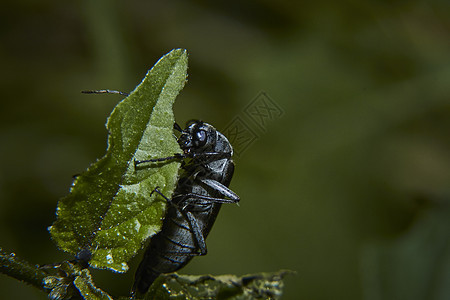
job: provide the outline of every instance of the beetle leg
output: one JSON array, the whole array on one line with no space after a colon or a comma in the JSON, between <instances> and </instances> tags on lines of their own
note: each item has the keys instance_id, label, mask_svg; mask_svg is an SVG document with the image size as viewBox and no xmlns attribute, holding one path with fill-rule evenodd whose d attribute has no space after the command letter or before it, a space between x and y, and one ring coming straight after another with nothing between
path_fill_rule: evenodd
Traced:
<instances>
[{"instance_id":1,"label":"beetle leg","mask_svg":"<svg viewBox=\"0 0 450 300\"><path fill-rule=\"evenodd\" d=\"M157 193L165 199L169 205L172 205L178 211L184 215L182 211L184 210L187 205L192 204L189 202L196 202L194 201L188 201L187 199L191 199L195 198L199 199L202 195L192 194L179 195L178 197L181 197L186 198L186 200L181 200L180 203L187 202L184 206L180 207L180 205L179 204L175 204L174 201L168 198L163 194L159 190L157 186L153 191L152 191L150 196L155 192ZM194 210L196 211L205 211L209 209L210 209L210 205L212 201L206 204L196 203L195 204L200 206L204 206L206 207L199 209ZM214 199L216 198L209 197L209 198L205 200ZM177 199L177 196L173 197ZM206 197L208 196L204 196L202 197ZM204 200L206 199L200 198ZM187 218L186 216L183 217Z\"/></svg>"},{"instance_id":2,"label":"beetle leg","mask_svg":"<svg viewBox=\"0 0 450 300\"><path fill-rule=\"evenodd\" d=\"M179 212L180 210L180 209L178 205L174 203L171 199L167 198L161 191L158 190L159 186L157 186L157 188L156 186L152 192L151 192L150 196L155 192L165 199L169 205L171 205L177 209Z\"/></svg>"},{"instance_id":3,"label":"beetle leg","mask_svg":"<svg viewBox=\"0 0 450 300\"><path fill-rule=\"evenodd\" d=\"M181 153L176 153L172 156L165 157L145 160L138 160L134 159L134 162L135 168L139 165L144 163L155 162L162 162L170 160L179 159L200 157L204 157L218 159L231 158L231 153L229 152L225 153L217 152L206 152L202 153L187 153L189 154Z\"/></svg>"},{"instance_id":4,"label":"beetle leg","mask_svg":"<svg viewBox=\"0 0 450 300\"><path fill-rule=\"evenodd\" d=\"M191 249L188 251L166 251L165 254L172 254L190 256L202 256L207 254L207 248L206 244L205 239L202 233L199 225L194 215L189 211L179 211L187 221L189 223L190 231L193 235L194 241L197 247L195 248L188 247L184 244L182 247ZM198 251L194 250L198 249Z\"/></svg>"},{"instance_id":5,"label":"beetle leg","mask_svg":"<svg viewBox=\"0 0 450 300\"><path fill-rule=\"evenodd\" d=\"M134 164L135 168L139 165L144 163L155 162L162 162L170 160L179 159L185 158L185 155L181 153L176 153L172 156L161 158L152 159L144 160L138 160L134 159Z\"/></svg>"},{"instance_id":6,"label":"beetle leg","mask_svg":"<svg viewBox=\"0 0 450 300\"><path fill-rule=\"evenodd\" d=\"M207 248L204 236L203 235L197 221L194 216L191 212L186 212L185 216L187 217L188 221L190 224L195 240L200 251L198 255L202 256L207 254Z\"/></svg>"},{"instance_id":7,"label":"beetle leg","mask_svg":"<svg viewBox=\"0 0 450 300\"><path fill-rule=\"evenodd\" d=\"M239 196L226 186L219 182L215 180L206 178L200 178L199 181L210 187L224 196L232 200L231 203L235 203L239 202L240 198ZM221 202L224 203L230 203L230 201L225 201L227 202ZM226 199L221 199L224 200L228 200Z\"/></svg>"},{"instance_id":8,"label":"beetle leg","mask_svg":"<svg viewBox=\"0 0 450 300\"><path fill-rule=\"evenodd\" d=\"M238 203L240 199L239 196L237 200L235 199L228 199L212 197L193 193L186 193L188 194L181 195L179 196L185 198L178 203L187 203L184 206L191 204L195 204L194 205L198 204L196 200L196 199L203 200L210 203Z\"/></svg>"},{"instance_id":9,"label":"beetle leg","mask_svg":"<svg viewBox=\"0 0 450 300\"><path fill-rule=\"evenodd\" d=\"M198 178L195 180L199 181L210 188L228 198L221 198L204 195L193 193L187 193L182 195L178 195L173 198L183 198L179 201L173 201L179 203L188 203L180 206L183 207L189 204L196 204L194 200L189 199L198 199L205 200L211 203L237 203L240 201L240 197L230 189L221 183L215 180L204 178Z\"/></svg>"}]
</instances>

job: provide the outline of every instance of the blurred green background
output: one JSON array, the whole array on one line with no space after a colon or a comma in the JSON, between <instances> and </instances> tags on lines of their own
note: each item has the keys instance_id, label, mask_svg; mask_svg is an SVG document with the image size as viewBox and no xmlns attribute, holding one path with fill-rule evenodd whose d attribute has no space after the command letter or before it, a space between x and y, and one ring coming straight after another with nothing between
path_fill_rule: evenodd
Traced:
<instances>
[{"instance_id":1,"label":"blurred green background","mask_svg":"<svg viewBox=\"0 0 450 300\"><path fill-rule=\"evenodd\" d=\"M208 256L194 259L181 273L242 274L286 268L298 272L286 279L285 299L450 299L450 138L450 3L446 0L422 1L326 1L300 2L278 1L87 1L21 1L2 3L0 14L0 90L0 246L33 263L50 263L70 258L55 247L46 229L54 220L57 200L68 193L72 177L104 154L106 146L105 119L121 97L116 95L81 95L80 90L109 88L128 92L134 88L157 59L174 48L186 48L190 53L189 81L175 105L175 115L180 125L193 118L202 119L222 130L239 115L259 137L236 159L236 171L231 186L242 198L240 206L225 205L208 240ZM267 123L263 130L247 119L243 110L263 90L285 113ZM130 274L120 275L104 271L93 272L99 286L116 295L128 293L139 257L132 261ZM0 299L46 299L45 294L0 274Z\"/></svg>"}]
</instances>

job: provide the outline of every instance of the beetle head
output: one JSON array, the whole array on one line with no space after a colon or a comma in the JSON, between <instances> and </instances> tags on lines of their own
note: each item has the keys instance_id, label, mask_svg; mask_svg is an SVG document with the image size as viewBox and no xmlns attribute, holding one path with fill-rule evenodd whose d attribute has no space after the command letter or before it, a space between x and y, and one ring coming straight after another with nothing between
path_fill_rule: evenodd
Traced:
<instances>
[{"instance_id":1,"label":"beetle head","mask_svg":"<svg viewBox=\"0 0 450 300\"><path fill-rule=\"evenodd\" d=\"M215 128L209 124L202 121L197 120L190 123L187 128L182 131L181 135L178 140L180 147L185 153L200 152L210 151L214 149L216 142L217 136Z\"/></svg>"}]
</instances>

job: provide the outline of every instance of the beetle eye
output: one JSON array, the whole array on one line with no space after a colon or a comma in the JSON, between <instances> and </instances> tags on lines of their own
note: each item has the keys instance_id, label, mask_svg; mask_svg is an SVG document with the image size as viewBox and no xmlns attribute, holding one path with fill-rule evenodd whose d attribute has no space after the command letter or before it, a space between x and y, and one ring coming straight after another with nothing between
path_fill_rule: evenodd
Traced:
<instances>
[{"instance_id":1,"label":"beetle eye","mask_svg":"<svg viewBox=\"0 0 450 300\"><path fill-rule=\"evenodd\" d=\"M206 132L204 130L200 130L195 133L195 137L199 147L200 146L201 146L205 144L206 142Z\"/></svg>"}]
</instances>

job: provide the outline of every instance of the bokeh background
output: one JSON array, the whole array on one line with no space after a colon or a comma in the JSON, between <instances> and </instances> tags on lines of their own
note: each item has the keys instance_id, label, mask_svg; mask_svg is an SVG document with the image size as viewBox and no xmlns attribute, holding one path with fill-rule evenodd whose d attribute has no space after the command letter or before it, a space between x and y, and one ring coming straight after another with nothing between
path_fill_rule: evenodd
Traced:
<instances>
[{"instance_id":1,"label":"bokeh background","mask_svg":"<svg viewBox=\"0 0 450 300\"><path fill-rule=\"evenodd\" d=\"M105 119L121 97L116 95L81 95L80 90L109 88L128 92L134 88L157 59L174 48L186 48L190 53L189 81L175 104L176 119L181 125L191 118L204 119L222 130L239 115L259 137L236 158L237 167L231 186L242 198L240 206L225 205L208 240L208 256L194 259L182 272L189 274L242 274L291 268L297 274L286 278L284 299L450 299L450 293L450 138L450 4L447 0L369 1L210 1L29 1L23 0L2 3L0 17L0 246L33 263L50 263L70 258L55 247L46 229L54 220L57 200L68 193L72 177L104 154L106 146ZM245 109L262 90L285 112L267 123L263 130L246 117ZM113 294L127 294L139 257L132 261L130 274L120 275L104 271L93 272L98 285ZM46 299L46 294L0 274L0 299Z\"/></svg>"}]
</instances>

